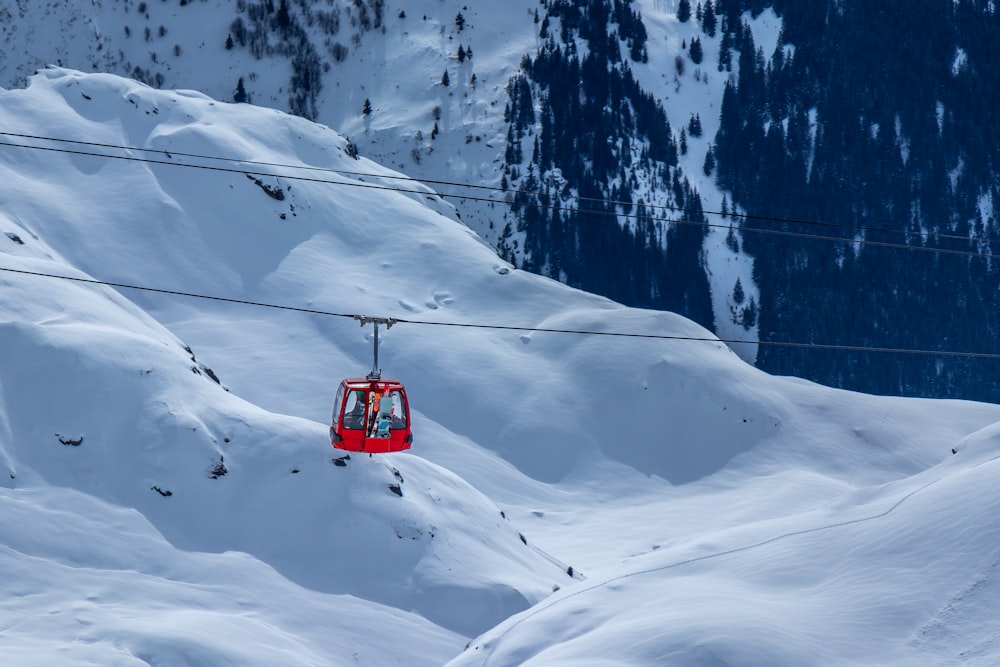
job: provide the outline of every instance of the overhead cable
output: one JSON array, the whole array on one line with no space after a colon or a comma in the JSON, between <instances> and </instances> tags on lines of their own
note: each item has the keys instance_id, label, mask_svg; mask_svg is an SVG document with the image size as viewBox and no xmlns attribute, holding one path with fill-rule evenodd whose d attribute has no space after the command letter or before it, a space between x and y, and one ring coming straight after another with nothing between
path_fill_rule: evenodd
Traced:
<instances>
[{"instance_id":1,"label":"overhead cable","mask_svg":"<svg viewBox=\"0 0 1000 667\"><path fill-rule=\"evenodd\" d=\"M448 322L405 318L392 316L393 322L418 325L541 333L569 334L662 340L754 345L799 348L814 350L827 350L925 355L943 357L956 357L1000 359L1000 354L992 353L890 347L811 343L788 341L759 341L747 339L738 339L646 333L494 324L466 322ZM66 280L88 284L209 300L256 307L282 310L315 315L355 319L372 317L357 314L232 298L118 282L24 270L0 266L0 271L30 276Z\"/></svg>"},{"instance_id":2,"label":"overhead cable","mask_svg":"<svg viewBox=\"0 0 1000 667\"><path fill-rule=\"evenodd\" d=\"M540 198L545 192L433 179L420 179L399 174L381 174L313 166L253 160L130 146L0 131L0 136L4 136L117 150L160 154L166 156L170 161L128 156L1 142L1 145L152 163L281 178L387 190L405 193L428 195L433 194L422 191L367 184L361 184L262 171L219 167L172 161L174 156L257 166L299 170L363 178L365 177L453 187ZM649 209L660 209L693 215L715 215L745 220L814 226L847 230L856 235L876 232L923 238L929 236L939 239L956 240L969 243L972 239L965 235L897 229L877 226L856 226L820 221L747 213L681 207L662 204L643 203ZM783 230L765 230L753 227L738 227L739 231L806 238L891 248L928 251L988 258L998 258L998 256L972 251L952 250L903 243L877 242L862 238L848 238L814 235ZM516 204L569 212L586 213L617 217L730 229L731 225L658 216L631 214L522 200ZM635 202L576 195L575 201L611 206L632 207ZM453 193L435 192L439 196L471 201L494 203L512 203L504 200Z\"/></svg>"}]
</instances>

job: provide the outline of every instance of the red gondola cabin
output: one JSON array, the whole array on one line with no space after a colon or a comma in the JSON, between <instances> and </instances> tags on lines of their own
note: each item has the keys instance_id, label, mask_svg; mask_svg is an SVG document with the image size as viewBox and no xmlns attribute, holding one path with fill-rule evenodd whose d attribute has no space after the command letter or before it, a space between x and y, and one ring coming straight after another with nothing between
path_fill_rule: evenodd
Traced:
<instances>
[{"instance_id":1,"label":"red gondola cabin","mask_svg":"<svg viewBox=\"0 0 1000 667\"><path fill-rule=\"evenodd\" d=\"M395 452L409 449L412 441L408 403L404 387L399 380L375 378L349 378L342 380L334 402L330 436L333 447L349 451L375 453Z\"/></svg>"}]
</instances>

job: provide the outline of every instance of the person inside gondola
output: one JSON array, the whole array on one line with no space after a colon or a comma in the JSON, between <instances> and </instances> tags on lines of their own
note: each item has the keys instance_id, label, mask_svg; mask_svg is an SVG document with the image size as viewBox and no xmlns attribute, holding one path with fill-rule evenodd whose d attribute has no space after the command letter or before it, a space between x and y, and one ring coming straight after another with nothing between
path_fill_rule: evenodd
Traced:
<instances>
[{"instance_id":1,"label":"person inside gondola","mask_svg":"<svg viewBox=\"0 0 1000 667\"><path fill-rule=\"evenodd\" d=\"M355 429L359 430L363 428L365 409L365 392L362 390L356 390L349 394L344 416L344 421L343 425L345 429Z\"/></svg>"},{"instance_id":2,"label":"person inside gondola","mask_svg":"<svg viewBox=\"0 0 1000 667\"><path fill-rule=\"evenodd\" d=\"M388 438L389 436L393 421L394 405L393 396L387 393L381 396L376 416L374 437L381 438Z\"/></svg>"},{"instance_id":3,"label":"person inside gondola","mask_svg":"<svg viewBox=\"0 0 1000 667\"><path fill-rule=\"evenodd\" d=\"M394 430L403 429L407 427L405 412L403 408L403 399L401 393L398 391L392 391L392 397L393 409L391 415L391 428Z\"/></svg>"}]
</instances>

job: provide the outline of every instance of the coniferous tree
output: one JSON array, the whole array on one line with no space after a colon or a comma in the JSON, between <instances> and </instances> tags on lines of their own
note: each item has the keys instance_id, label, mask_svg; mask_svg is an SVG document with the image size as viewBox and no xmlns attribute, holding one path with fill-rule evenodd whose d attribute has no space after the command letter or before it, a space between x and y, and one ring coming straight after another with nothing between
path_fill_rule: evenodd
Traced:
<instances>
[{"instance_id":1,"label":"coniferous tree","mask_svg":"<svg viewBox=\"0 0 1000 667\"><path fill-rule=\"evenodd\" d=\"M745 305L741 311L741 318L744 329L748 330L756 326L758 311L756 300L751 296L746 306Z\"/></svg>"},{"instance_id":2,"label":"coniferous tree","mask_svg":"<svg viewBox=\"0 0 1000 667\"><path fill-rule=\"evenodd\" d=\"M689 49L689 54L693 63L700 64L703 59L703 50L701 42L699 38L693 37Z\"/></svg>"},{"instance_id":3,"label":"coniferous tree","mask_svg":"<svg viewBox=\"0 0 1000 667\"><path fill-rule=\"evenodd\" d=\"M701 21L702 29L705 34L710 37L715 37L717 24L715 11L713 5L712 0L706 0L706 2L702 12Z\"/></svg>"},{"instance_id":4,"label":"coniferous tree","mask_svg":"<svg viewBox=\"0 0 1000 667\"><path fill-rule=\"evenodd\" d=\"M236 103L246 103L248 100L248 96L244 85L244 81L241 76L238 80L237 86L232 100Z\"/></svg>"},{"instance_id":5,"label":"coniferous tree","mask_svg":"<svg viewBox=\"0 0 1000 667\"><path fill-rule=\"evenodd\" d=\"M277 12L276 19L277 26L283 31L288 29L291 24L291 18L288 7L287 0L280 0L280 4Z\"/></svg>"},{"instance_id":6,"label":"coniferous tree","mask_svg":"<svg viewBox=\"0 0 1000 667\"><path fill-rule=\"evenodd\" d=\"M691 19L691 9L690 0L680 0L677 12L677 18L680 23L685 23Z\"/></svg>"},{"instance_id":7,"label":"coniferous tree","mask_svg":"<svg viewBox=\"0 0 1000 667\"><path fill-rule=\"evenodd\" d=\"M704 159L703 170L706 176L711 176L715 168L716 162L713 147L709 146Z\"/></svg>"},{"instance_id":8,"label":"coniferous tree","mask_svg":"<svg viewBox=\"0 0 1000 667\"><path fill-rule=\"evenodd\" d=\"M734 228L731 224L727 232L726 241L726 246L734 253L740 253L740 246L737 238L735 232Z\"/></svg>"},{"instance_id":9,"label":"coniferous tree","mask_svg":"<svg viewBox=\"0 0 1000 667\"><path fill-rule=\"evenodd\" d=\"M445 86L446 87L450 85L450 81L447 69L445 69L442 75L441 80L441 85Z\"/></svg>"},{"instance_id":10,"label":"coniferous tree","mask_svg":"<svg viewBox=\"0 0 1000 667\"><path fill-rule=\"evenodd\" d=\"M720 44L718 62L718 71L732 71L732 55L731 51L732 45L731 37L729 31L724 27L722 31L722 35L720 40Z\"/></svg>"},{"instance_id":11,"label":"coniferous tree","mask_svg":"<svg viewBox=\"0 0 1000 667\"><path fill-rule=\"evenodd\" d=\"M369 97L364 99L362 110L362 114L366 117L370 116L372 112L372 108Z\"/></svg>"},{"instance_id":12,"label":"coniferous tree","mask_svg":"<svg viewBox=\"0 0 1000 667\"><path fill-rule=\"evenodd\" d=\"M703 132L700 116L699 114L693 114L690 118L688 126L688 131L691 137L701 137Z\"/></svg>"}]
</instances>

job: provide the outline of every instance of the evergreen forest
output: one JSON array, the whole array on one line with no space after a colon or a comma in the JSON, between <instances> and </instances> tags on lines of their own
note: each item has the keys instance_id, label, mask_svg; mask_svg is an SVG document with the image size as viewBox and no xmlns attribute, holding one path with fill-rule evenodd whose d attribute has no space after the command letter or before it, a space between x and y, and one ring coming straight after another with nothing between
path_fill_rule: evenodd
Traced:
<instances>
[{"instance_id":1,"label":"evergreen forest","mask_svg":"<svg viewBox=\"0 0 1000 667\"><path fill-rule=\"evenodd\" d=\"M727 195L728 220L739 232L732 245L751 256L761 300L744 316L759 327L760 340L808 343L817 347L761 346L756 363L767 372L805 377L828 385L875 393L1000 401L1000 360L952 353L1000 354L1000 235L994 209L1000 201L1000 131L992 116L1000 95L996 49L1000 33L1000 16L994 3L980 0L912 0L906 3L875 3L858 0L706 0L681 7L719 47L719 76L727 77L719 121L705 168ZM501 236L500 250L526 268L633 305L674 310L706 326L714 325L703 254L705 216L685 213L688 224L666 223L660 205L695 211L704 207L677 163L687 137L701 132L700 118L683 128L671 128L662 104L636 84L631 64L645 62L650 47L640 15L628 0L548 0L537 24L544 46L524 61L509 85L508 132L503 181L516 218ZM782 18L783 30L773 54L758 48L746 20L769 8ZM928 353L886 352L886 348L924 351ZM881 352L824 347L879 348Z\"/></svg>"},{"instance_id":2,"label":"evergreen forest","mask_svg":"<svg viewBox=\"0 0 1000 667\"><path fill-rule=\"evenodd\" d=\"M760 337L825 344L938 351L936 355L761 347L757 365L772 373L800 375L826 384L876 393L1000 400L1000 361L950 355L956 351L1000 353L1000 238L995 209L1000 200L1000 129L992 118L1000 90L996 50L1000 21L994 3L975 0L912 0L902 4L842 0L804 3L788 0L769 2L782 18L784 29L774 54L763 54L740 17L763 10L765 3L748 0L717 0L717 12L738 66L726 89L714 149L718 181L739 211L770 219L740 218L744 250L755 258L755 279L761 289ZM757 232L753 229L777 229L805 235L843 238L843 243Z\"/></svg>"}]
</instances>

